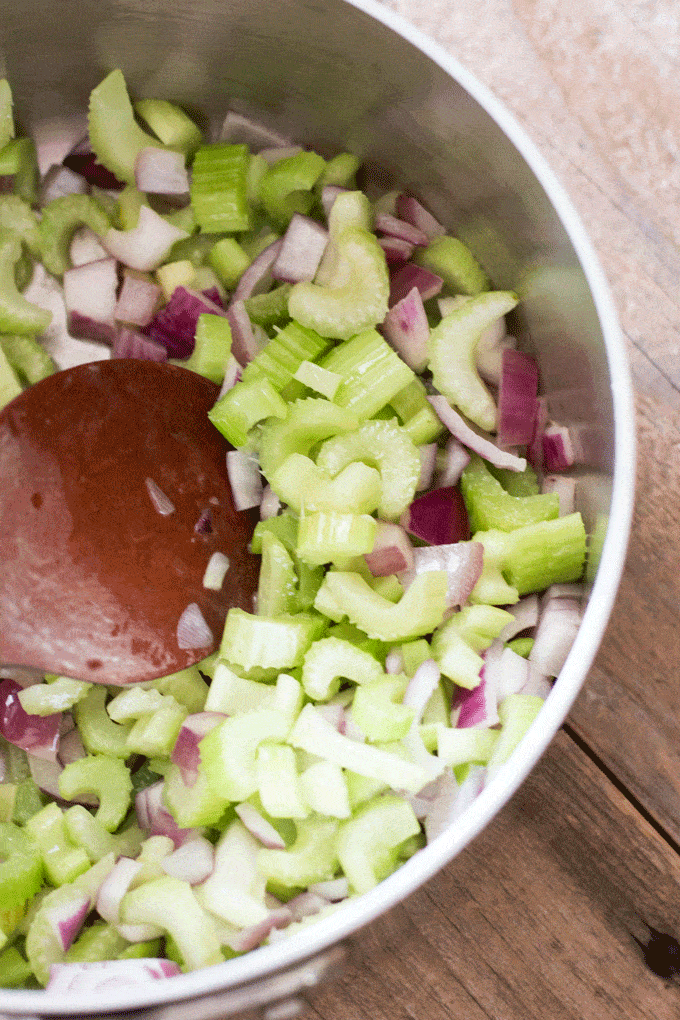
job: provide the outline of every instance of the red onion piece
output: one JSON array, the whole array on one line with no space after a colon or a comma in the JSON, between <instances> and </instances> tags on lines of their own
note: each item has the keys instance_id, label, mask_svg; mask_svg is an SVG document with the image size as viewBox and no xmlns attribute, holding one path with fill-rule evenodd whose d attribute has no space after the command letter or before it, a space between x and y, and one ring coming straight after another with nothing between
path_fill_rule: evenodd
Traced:
<instances>
[{"instance_id":1,"label":"red onion piece","mask_svg":"<svg viewBox=\"0 0 680 1020\"><path fill-rule=\"evenodd\" d=\"M337 902L349 897L349 884L347 879L343 877L320 882L309 885L309 891L317 894L330 902Z\"/></svg>"},{"instance_id":2,"label":"red onion piece","mask_svg":"<svg viewBox=\"0 0 680 1020\"><path fill-rule=\"evenodd\" d=\"M456 543L414 548L414 568L399 578L405 587L409 586L418 574L434 570L445 570L448 576L447 607L463 606L468 600L482 572L483 564L483 546L477 542L460 541Z\"/></svg>"},{"instance_id":3,"label":"red onion piece","mask_svg":"<svg viewBox=\"0 0 680 1020\"><path fill-rule=\"evenodd\" d=\"M166 348L169 356L180 359L188 358L193 351L195 343L195 333L199 315L206 313L221 316L227 315L223 309L199 292L179 285L174 290L166 306L154 316L148 327L148 334L152 340Z\"/></svg>"},{"instance_id":4,"label":"red onion piece","mask_svg":"<svg viewBox=\"0 0 680 1020\"><path fill-rule=\"evenodd\" d=\"M74 728L60 738L58 750L58 758L60 762L64 766L82 758L86 757L87 753L82 742L78 729Z\"/></svg>"},{"instance_id":5,"label":"red onion piece","mask_svg":"<svg viewBox=\"0 0 680 1020\"><path fill-rule=\"evenodd\" d=\"M301 281L313 281L323 254L328 242L328 231L316 221L309 217L295 213L291 219L272 267L272 277L276 280L294 283Z\"/></svg>"},{"instance_id":6,"label":"red onion piece","mask_svg":"<svg viewBox=\"0 0 680 1020\"><path fill-rule=\"evenodd\" d=\"M189 236L187 232L169 223L150 208L143 205L140 209L138 223L133 229L120 231L112 228L102 237L102 242L107 251L125 265L131 268L147 272L156 269L164 260L173 244Z\"/></svg>"},{"instance_id":7,"label":"red onion piece","mask_svg":"<svg viewBox=\"0 0 680 1020\"><path fill-rule=\"evenodd\" d=\"M541 492L546 493L557 493L559 502L559 516L565 516L573 513L576 507L575 503L576 489L576 479L568 476L550 475L543 478L541 486Z\"/></svg>"},{"instance_id":8,"label":"red onion piece","mask_svg":"<svg viewBox=\"0 0 680 1020\"><path fill-rule=\"evenodd\" d=\"M260 149L258 154L271 166L283 159L289 158L298 154L303 151L301 146L293 144L288 144L284 146L278 145L270 146Z\"/></svg>"},{"instance_id":9,"label":"red onion piece","mask_svg":"<svg viewBox=\"0 0 680 1020\"><path fill-rule=\"evenodd\" d=\"M175 506L166 494L160 488L152 478L146 477L145 483L151 502L158 513L162 516L170 516L175 510Z\"/></svg>"},{"instance_id":10,"label":"red onion piece","mask_svg":"<svg viewBox=\"0 0 680 1020\"><path fill-rule=\"evenodd\" d=\"M265 292L270 288L273 277L272 269L279 255L284 240L279 239L266 247L253 261L248 268L244 271L234 292L232 302L242 301L255 294Z\"/></svg>"},{"instance_id":11,"label":"red onion piece","mask_svg":"<svg viewBox=\"0 0 680 1020\"><path fill-rule=\"evenodd\" d=\"M39 205L43 207L57 198L73 194L86 194L89 190L87 181L82 176L63 164L54 164L47 169L42 179L40 190Z\"/></svg>"},{"instance_id":12,"label":"red onion piece","mask_svg":"<svg viewBox=\"0 0 680 1020\"><path fill-rule=\"evenodd\" d=\"M529 657L529 662L545 676L557 676L564 664L578 632L582 618L582 612L578 602L574 599L566 598L554 598L549 600L543 610L536 632L534 642Z\"/></svg>"},{"instance_id":13,"label":"red onion piece","mask_svg":"<svg viewBox=\"0 0 680 1020\"><path fill-rule=\"evenodd\" d=\"M586 597L586 585L581 582L564 582L551 585L542 595L540 600L541 606L541 610L545 608L549 601L556 599L574 599L580 602Z\"/></svg>"},{"instance_id":14,"label":"red onion piece","mask_svg":"<svg viewBox=\"0 0 680 1020\"><path fill-rule=\"evenodd\" d=\"M469 522L466 507L459 489L453 486L449 486L430 491L416 498L402 515L400 522L403 528L409 533L431 545L442 545L455 543L469 538Z\"/></svg>"},{"instance_id":15,"label":"red onion piece","mask_svg":"<svg viewBox=\"0 0 680 1020\"><path fill-rule=\"evenodd\" d=\"M186 717L181 727L171 754L171 761L180 767L184 783L188 786L193 786L197 780L200 761L199 743L213 729L226 718L225 714L214 712L202 712L192 714Z\"/></svg>"},{"instance_id":16,"label":"red onion piece","mask_svg":"<svg viewBox=\"0 0 680 1020\"><path fill-rule=\"evenodd\" d=\"M123 276L123 281L114 312L114 316L117 321L140 327L146 327L151 322L162 298L162 288L152 280L125 272Z\"/></svg>"},{"instance_id":17,"label":"red onion piece","mask_svg":"<svg viewBox=\"0 0 680 1020\"><path fill-rule=\"evenodd\" d=\"M91 909L91 900L87 894L74 892L73 897L67 904L56 904L46 909L46 917L57 939L59 945L63 952L67 951L74 941Z\"/></svg>"},{"instance_id":18,"label":"red onion piece","mask_svg":"<svg viewBox=\"0 0 680 1020\"><path fill-rule=\"evenodd\" d=\"M429 326L420 291L414 286L405 297L393 304L382 323L381 330L385 338L411 369L418 373L423 371L428 362Z\"/></svg>"},{"instance_id":19,"label":"red onion piece","mask_svg":"<svg viewBox=\"0 0 680 1020\"><path fill-rule=\"evenodd\" d=\"M227 471L236 510L246 510L260 505L263 491L263 484L259 469L259 464L256 456L239 449L227 452Z\"/></svg>"},{"instance_id":20,"label":"red onion piece","mask_svg":"<svg viewBox=\"0 0 680 1020\"><path fill-rule=\"evenodd\" d=\"M223 382L218 397L218 399L235 386L237 382L241 379L243 369L232 353L230 355L226 367Z\"/></svg>"},{"instance_id":21,"label":"red onion piece","mask_svg":"<svg viewBox=\"0 0 680 1020\"><path fill-rule=\"evenodd\" d=\"M239 953L248 952L260 945L274 930L287 927L292 921L292 914L286 905L271 911L261 923L243 929L227 941L230 948Z\"/></svg>"},{"instance_id":22,"label":"red onion piece","mask_svg":"<svg viewBox=\"0 0 680 1020\"><path fill-rule=\"evenodd\" d=\"M113 925L118 925L120 921L120 907L122 899L129 889L132 882L143 867L142 863L126 857L120 857L102 883L97 896L96 905L97 911L102 918Z\"/></svg>"},{"instance_id":23,"label":"red onion piece","mask_svg":"<svg viewBox=\"0 0 680 1020\"><path fill-rule=\"evenodd\" d=\"M429 843L444 831L463 814L481 792L483 788L486 771L483 766L473 766L462 784L459 788L451 772L443 773L441 790L424 821L424 825L427 842Z\"/></svg>"},{"instance_id":24,"label":"red onion piece","mask_svg":"<svg viewBox=\"0 0 680 1020\"><path fill-rule=\"evenodd\" d=\"M444 465L438 477L437 481L439 487L444 487L456 485L459 481L463 471L470 461L470 455L466 448L454 436L450 436L445 447L445 458Z\"/></svg>"},{"instance_id":25,"label":"red onion piece","mask_svg":"<svg viewBox=\"0 0 680 1020\"><path fill-rule=\"evenodd\" d=\"M60 795L58 781L63 769L63 765L56 760L46 760L27 753L28 764L32 779L40 789L54 798L60 799Z\"/></svg>"},{"instance_id":26,"label":"red onion piece","mask_svg":"<svg viewBox=\"0 0 680 1020\"><path fill-rule=\"evenodd\" d=\"M552 684L549 678L541 673L530 661L529 666L529 677L527 682L519 693L539 697L546 700L550 693L552 688Z\"/></svg>"},{"instance_id":27,"label":"red onion piece","mask_svg":"<svg viewBox=\"0 0 680 1020\"><path fill-rule=\"evenodd\" d=\"M122 326L118 330L112 346L111 358L133 358L161 362L167 361L168 355L166 348L140 333Z\"/></svg>"},{"instance_id":28,"label":"red onion piece","mask_svg":"<svg viewBox=\"0 0 680 1020\"><path fill-rule=\"evenodd\" d=\"M321 203L327 220L328 220L331 209L337 197L342 193L347 191L347 189L343 187L335 185L326 185L322 188L321 197Z\"/></svg>"},{"instance_id":29,"label":"red onion piece","mask_svg":"<svg viewBox=\"0 0 680 1020\"><path fill-rule=\"evenodd\" d=\"M193 829L181 829L162 803L163 780L143 789L135 798L135 809L139 826L153 835L161 835L168 836L177 847L193 834Z\"/></svg>"},{"instance_id":30,"label":"red onion piece","mask_svg":"<svg viewBox=\"0 0 680 1020\"><path fill-rule=\"evenodd\" d=\"M530 443L527 448L527 459L537 474L541 474L544 467L543 437L549 418L547 399L541 396L537 400L534 428L534 432Z\"/></svg>"},{"instance_id":31,"label":"red onion piece","mask_svg":"<svg viewBox=\"0 0 680 1020\"><path fill-rule=\"evenodd\" d=\"M529 444L533 437L538 389L538 367L534 359L522 352L510 348L503 351L502 360L502 370L498 396L498 444L503 447Z\"/></svg>"},{"instance_id":32,"label":"red onion piece","mask_svg":"<svg viewBox=\"0 0 680 1020\"><path fill-rule=\"evenodd\" d=\"M190 603L182 613L177 625L177 638L178 648L192 650L212 647L214 640L214 635L205 620L197 603Z\"/></svg>"},{"instance_id":33,"label":"red onion piece","mask_svg":"<svg viewBox=\"0 0 680 1020\"><path fill-rule=\"evenodd\" d=\"M487 437L481 435L470 426L461 415L454 410L444 396L427 396L429 401L442 422L461 443L498 467L520 472L526 469L526 460L507 451L501 450Z\"/></svg>"},{"instance_id":34,"label":"red onion piece","mask_svg":"<svg viewBox=\"0 0 680 1020\"><path fill-rule=\"evenodd\" d=\"M52 965L47 990L57 995L73 994L78 995L98 993L104 991L116 991L123 987L147 985L150 981L172 977L181 973L179 966L168 959L135 958L122 960L110 960L81 963L58 963Z\"/></svg>"},{"instance_id":35,"label":"red onion piece","mask_svg":"<svg viewBox=\"0 0 680 1020\"><path fill-rule=\"evenodd\" d=\"M76 231L72 238L69 250L69 256L73 267L77 267L91 262L95 262L108 257L108 253L104 248L99 237L89 227L83 227Z\"/></svg>"},{"instance_id":36,"label":"red onion piece","mask_svg":"<svg viewBox=\"0 0 680 1020\"><path fill-rule=\"evenodd\" d=\"M80 175L90 184L105 190L122 190L125 184L117 179L113 173L98 163L96 157L92 151L87 135L62 161L63 165Z\"/></svg>"},{"instance_id":37,"label":"red onion piece","mask_svg":"<svg viewBox=\"0 0 680 1020\"><path fill-rule=\"evenodd\" d=\"M545 428L542 438L543 459L546 470L551 473L562 471L572 467L577 461L577 449L573 440L572 432L567 426L559 425L552 425Z\"/></svg>"},{"instance_id":38,"label":"red onion piece","mask_svg":"<svg viewBox=\"0 0 680 1020\"><path fill-rule=\"evenodd\" d=\"M212 874L214 867L214 848L212 843L201 835L196 835L192 838L187 840L172 853L161 860L161 869L169 875L193 886L201 883Z\"/></svg>"},{"instance_id":39,"label":"red onion piece","mask_svg":"<svg viewBox=\"0 0 680 1020\"><path fill-rule=\"evenodd\" d=\"M487 683L491 683L496 690L499 705L507 696L519 693L529 681L530 667L526 659L507 647L502 648L499 641L500 651L498 657L489 662L485 662L485 676Z\"/></svg>"},{"instance_id":40,"label":"red onion piece","mask_svg":"<svg viewBox=\"0 0 680 1020\"><path fill-rule=\"evenodd\" d=\"M499 640L505 643L524 631L533 628L538 623L539 613L539 607L538 596L533 593L519 600L516 604L506 607L508 612L512 614L513 620L508 622L499 635Z\"/></svg>"},{"instance_id":41,"label":"red onion piece","mask_svg":"<svg viewBox=\"0 0 680 1020\"><path fill-rule=\"evenodd\" d=\"M440 680L440 671L436 662L432 659L428 659L420 665L409 682L403 700L403 704L414 709L414 723L419 725L424 709L438 685Z\"/></svg>"},{"instance_id":42,"label":"red onion piece","mask_svg":"<svg viewBox=\"0 0 680 1020\"><path fill-rule=\"evenodd\" d=\"M269 485L266 485L263 490L262 497L260 503L260 520L267 520L278 515L281 508L281 502L279 498Z\"/></svg>"},{"instance_id":43,"label":"red onion piece","mask_svg":"<svg viewBox=\"0 0 680 1020\"><path fill-rule=\"evenodd\" d=\"M401 266L410 259L415 249L415 245L400 238L385 235L377 239L384 252L388 266Z\"/></svg>"},{"instance_id":44,"label":"red onion piece","mask_svg":"<svg viewBox=\"0 0 680 1020\"><path fill-rule=\"evenodd\" d=\"M378 520L373 551L363 556L373 576L381 578L413 568L413 550L409 539L404 529L399 525Z\"/></svg>"},{"instance_id":45,"label":"red onion piece","mask_svg":"<svg viewBox=\"0 0 680 1020\"><path fill-rule=\"evenodd\" d=\"M424 247L428 245L428 237L423 231L404 220L385 212L377 212L375 217L374 226L374 230L406 241L416 246L420 246Z\"/></svg>"},{"instance_id":46,"label":"red onion piece","mask_svg":"<svg viewBox=\"0 0 680 1020\"><path fill-rule=\"evenodd\" d=\"M397 269L390 277L390 285L389 306L391 307L408 294L415 286L424 301L435 296L441 291L443 284L443 279L437 275L426 269L409 262Z\"/></svg>"},{"instance_id":47,"label":"red onion piece","mask_svg":"<svg viewBox=\"0 0 680 1020\"><path fill-rule=\"evenodd\" d=\"M336 702L328 702L316 706L317 712L340 733L345 733L347 720L343 705Z\"/></svg>"},{"instance_id":48,"label":"red onion piece","mask_svg":"<svg viewBox=\"0 0 680 1020\"><path fill-rule=\"evenodd\" d=\"M185 158L183 154L176 151L149 146L140 151L135 161L134 172L136 185L139 191L155 194L174 195L189 195L189 179L185 164Z\"/></svg>"},{"instance_id":49,"label":"red onion piece","mask_svg":"<svg viewBox=\"0 0 680 1020\"><path fill-rule=\"evenodd\" d=\"M241 366L248 364L260 351L260 344L255 334L243 300L234 300L228 307L226 313L230 324L232 335L232 354Z\"/></svg>"},{"instance_id":50,"label":"red onion piece","mask_svg":"<svg viewBox=\"0 0 680 1020\"><path fill-rule=\"evenodd\" d=\"M404 672L404 663L403 656L400 649L392 649L387 655L385 661L385 673L389 675L394 675Z\"/></svg>"},{"instance_id":51,"label":"red onion piece","mask_svg":"<svg viewBox=\"0 0 680 1020\"><path fill-rule=\"evenodd\" d=\"M224 554L218 551L214 551L211 556L206 567L202 583L204 588L215 591L220 591L230 566L229 558Z\"/></svg>"},{"instance_id":52,"label":"red onion piece","mask_svg":"<svg viewBox=\"0 0 680 1020\"><path fill-rule=\"evenodd\" d=\"M436 443L419 445L418 450L421 466L420 474L416 488L416 492L421 492L430 488L435 471L438 448Z\"/></svg>"},{"instance_id":53,"label":"red onion piece","mask_svg":"<svg viewBox=\"0 0 680 1020\"><path fill-rule=\"evenodd\" d=\"M397 215L403 220L422 231L427 237L431 241L445 234L445 227L414 197L406 193L400 193L396 200L396 207Z\"/></svg>"},{"instance_id":54,"label":"red onion piece","mask_svg":"<svg viewBox=\"0 0 680 1020\"><path fill-rule=\"evenodd\" d=\"M481 727L490 727L499 724L496 693L486 682L485 676L477 686L471 690L461 688L456 693L453 709L457 714L457 724L458 728Z\"/></svg>"},{"instance_id":55,"label":"red onion piece","mask_svg":"<svg viewBox=\"0 0 680 1020\"><path fill-rule=\"evenodd\" d=\"M212 514L210 508L208 508L202 512L197 522L194 526L194 530L196 534L207 535L213 533L213 529Z\"/></svg>"},{"instance_id":56,"label":"red onion piece","mask_svg":"<svg viewBox=\"0 0 680 1020\"><path fill-rule=\"evenodd\" d=\"M17 693L23 688L15 680L5 679L0 682L0 733L10 743L21 748L36 757L50 761L56 761L61 713L44 716L30 715L23 710Z\"/></svg>"},{"instance_id":57,"label":"red onion piece","mask_svg":"<svg viewBox=\"0 0 680 1020\"><path fill-rule=\"evenodd\" d=\"M250 833L265 847L271 849L285 849L285 842L273 825L269 822L249 803L243 802L235 807L236 813Z\"/></svg>"},{"instance_id":58,"label":"red onion piece","mask_svg":"<svg viewBox=\"0 0 680 1020\"><path fill-rule=\"evenodd\" d=\"M306 917L312 916L318 913L329 905L329 901L317 893L307 890L289 900L286 905L291 914L293 922L300 921Z\"/></svg>"},{"instance_id":59,"label":"red onion piece","mask_svg":"<svg viewBox=\"0 0 680 1020\"><path fill-rule=\"evenodd\" d=\"M64 273L63 282L64 302L67 315L68 329L72 336L99 341L111 344L116 336L114 315L118 282L116 259L110 257L69 269Z\"/></svg>"}]
</instances>

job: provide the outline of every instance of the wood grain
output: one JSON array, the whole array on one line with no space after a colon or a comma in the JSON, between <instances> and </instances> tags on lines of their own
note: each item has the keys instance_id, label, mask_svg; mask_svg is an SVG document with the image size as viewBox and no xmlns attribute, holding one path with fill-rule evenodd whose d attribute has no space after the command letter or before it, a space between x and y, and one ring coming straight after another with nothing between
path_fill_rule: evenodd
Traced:
<instances>
[{"instance_id":1,"label":"wood grain","mask_svg":"<svg viewBox=\"0 0 680 1020\"><path fill-rule=\"evenodd\" d=\"M448 1020L459 1017L468 1020L668 1020L680 1015L680 986L661 981L645 965L635 937L643 941L649 926L664 931L680 910L680 859L567 736L562 732L510 804L474 842L427 885L360 935L353 964L337 983L313 993L309 1015L331 1020L341 1017L356 1020Z\"/></svg>"}]
</instances>

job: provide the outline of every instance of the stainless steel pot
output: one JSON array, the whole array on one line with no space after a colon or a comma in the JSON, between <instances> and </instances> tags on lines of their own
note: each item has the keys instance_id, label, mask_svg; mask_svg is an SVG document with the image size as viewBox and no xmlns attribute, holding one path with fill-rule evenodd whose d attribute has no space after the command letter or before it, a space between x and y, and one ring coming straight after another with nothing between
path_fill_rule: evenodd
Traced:
<instances>
[{"instance_id":1,"label":"stainless steel pot","mask_svg":"<svg viewBox=\"0 0 680 1020\"><path fill-rule=\"evenodd\" d=\"M33 1017L114 1014L159 1020L206 1019L259 1010L270 1020L293 1016L305 989L330 973L342 959L344 940L418 887L449 861L488 823L526 776L562 722L583 683L605 629L622 570L630 522L634 479L633 407L626 358L606 284L583 229L565 194L525 135L495 98L442 50L372 0L108 0L17 0L4 4L0 35L6 74L13 86L18 123L41 142L44 164L60 158L83 133L88 94L108 70L120 65L135 95L174 99L218 124L228 107L252 115L294 139L330 151L351 148L389 181L411 186L449 228L469 243L499 287L517 288L523 297L518 325L525 345L538 354L545 389L560 420L582 423L590 436L591 463L579 476L580 505L590 527L606 532L601 561L578 637L543 711L507 767L487 787L458 823L373 891L291 938L212 968L141 988L117 989L93 1000L29 991L0 991L0 1015Z\"/></svg>"}]
</instances>

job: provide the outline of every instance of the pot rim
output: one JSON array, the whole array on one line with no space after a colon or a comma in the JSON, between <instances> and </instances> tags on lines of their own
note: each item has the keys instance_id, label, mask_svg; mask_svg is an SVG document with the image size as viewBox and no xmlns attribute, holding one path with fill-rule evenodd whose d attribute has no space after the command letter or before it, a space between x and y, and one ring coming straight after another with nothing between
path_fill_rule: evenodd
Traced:
<instances>
[{"instance_id":1,"label":"pot rim","mask_svg":"<svg viewBox=\"0 0 680 1020\"><path fill-rule=\"evenodd\" d=\"M589 286L603 334L612 395L614 418L614 467L609 522L601 559L607 570L598 569L581 626L562 671L538 717L513 756L512 767L501 770L457 821L454 829L443 833L370 892L344 903L333 914L297 932L293 938L262 947L221 964L172 978L97 996L97 1014L184 1001L249 983L308 959L354 933L408 896L454 858L491 820L523 782L559 729L584 683L606 629L624 567L633 511L636 458L635 451L635 413L632 384L624 341L609 288L593 246L568 195L530 137L495 95L442 47L401 16L381 6L376 0L341 0L383 24L425 54L471 95L504 132L536 177L571 242ZM76 995L51 995L48 991L0 990L0 1010L10 1014L92 1014L92 999Z\"/></svg>"}]
</instances>

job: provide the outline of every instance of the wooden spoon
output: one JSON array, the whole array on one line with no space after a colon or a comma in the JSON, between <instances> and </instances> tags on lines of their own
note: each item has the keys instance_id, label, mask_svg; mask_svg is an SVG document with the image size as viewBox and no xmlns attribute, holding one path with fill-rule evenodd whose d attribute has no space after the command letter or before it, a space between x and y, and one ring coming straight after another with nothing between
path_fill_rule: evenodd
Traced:
<instances>
[{"instance_id":1,"label":"wooden spoon","mask_svg":"<svg viewBox=\"0 0 680 1020\"><path fill-rule=\"evenodd\" d=\"M206 417L219 392L213 383L180 367L138 360L118 359L74 367L56 374L27 389L0 413L0 665L31 667L92 682L126 684L176 672L208 656L218 645L228 608L236 606L252 612L260 561L247 550L257 516L253 511L236 512L226 471L227 443ZM178 623L190 604L196 604L212 635L191 636L178 639ZM202 585L206 567L214 552L226 554L230 565L219 592Z\"/></svg>"}]
</instances>

